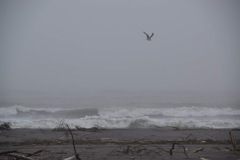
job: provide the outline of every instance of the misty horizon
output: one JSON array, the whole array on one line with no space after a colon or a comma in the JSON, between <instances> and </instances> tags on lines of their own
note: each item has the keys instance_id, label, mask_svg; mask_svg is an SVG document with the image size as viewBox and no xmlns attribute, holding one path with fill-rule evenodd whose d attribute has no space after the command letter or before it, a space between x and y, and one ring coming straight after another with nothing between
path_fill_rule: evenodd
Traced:
<instances>
[{"instance_id":1,"label":"misty horizon","mask_svg":"<svg viewBox=\"0 0 240 160\"><path fill-rule=\"evenodd\" d=\"M142 1L110 1L106 0L101 2L87 1L1 1L0 20L2 26L0 30L1 35L0 76L0 88L2 93L13 92L64 92L119 91L141 91L211 93L234 93L239 91L239 82L240 78L239 69L239 46L240 29L239 10L240 6L238 1L205 1L191 1L187 0L181 1L152 1L148 2ZM152 41L147 41L143 32L154 33Z\"/></svg>"}]
</instances>

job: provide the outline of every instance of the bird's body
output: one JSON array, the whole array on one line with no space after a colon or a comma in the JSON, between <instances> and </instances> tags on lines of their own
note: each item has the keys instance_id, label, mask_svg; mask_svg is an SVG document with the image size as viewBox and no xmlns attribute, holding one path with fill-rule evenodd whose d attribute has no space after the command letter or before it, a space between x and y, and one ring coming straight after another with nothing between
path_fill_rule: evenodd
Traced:
<instances>
[{"instance_id":1,"label":"bird's body","mask_svg":"<svg viewBox=\"0 0 240 160\"><path fill-rule=\"evenodd\" d=\"M150 37L146 32L142 32L146 35L148 41L151 41L152 36L153 38L154 33L150 34L152 35Z\"/></svg>"}]
</instances>

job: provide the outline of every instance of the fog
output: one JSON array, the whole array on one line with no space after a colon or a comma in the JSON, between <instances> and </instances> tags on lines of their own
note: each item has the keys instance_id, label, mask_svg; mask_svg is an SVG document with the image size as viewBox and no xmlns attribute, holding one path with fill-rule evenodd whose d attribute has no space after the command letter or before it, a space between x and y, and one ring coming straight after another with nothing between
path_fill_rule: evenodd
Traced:
<instances>
[{"instance_id":1,"label":"fog","mask_svg":"<svg viewBox=\"0 0 240 160\"><path fill-rule=\"evenodd\" d=\"M185 91L204 92L226 92L239 90L240 74L239 68L240 52L240 2L236 0L180 0L153 0L149 1L139 0L123 0L119 1L109 0L96 1L90 0L77 0L65 1L61 0L23 1L13 0L7 1L1 0L0 5L0 87L2 92L13 91L38 91L71 92L112 90L151 91L176 91L181 92ZM143 31L154 34L152 41L147 41Z\"/></svg>"}]
</instances>

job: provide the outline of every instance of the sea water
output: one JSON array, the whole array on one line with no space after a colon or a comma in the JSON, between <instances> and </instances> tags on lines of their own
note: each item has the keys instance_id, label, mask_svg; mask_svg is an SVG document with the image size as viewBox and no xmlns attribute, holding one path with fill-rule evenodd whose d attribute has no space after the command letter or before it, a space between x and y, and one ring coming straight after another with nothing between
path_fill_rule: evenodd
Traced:
<instances>
[{"instance_id":1,"label":"sea water","mask_svg":"<svg viewBox=\"0 0 240 160\"><path fill-rule=\"evenodd\" d=\"M87 128L95 127L106 128L118 128L122 129L127 128L147 128L172 127L182 129L194 129L199 128L203 129L208 128L216 129L227 128L240 128L240 109L236 101L230 99L225 95L218 95L214 94L210 95L202 94L171 93L149 92L109 92L84 93L80 94L74 93L68 94L50 93L16 93L2 96L0 110L0 122L11 122L13 128L55 128L62 123L66 123L73 127L77 126Z\"/></svg>"}]
</instances>

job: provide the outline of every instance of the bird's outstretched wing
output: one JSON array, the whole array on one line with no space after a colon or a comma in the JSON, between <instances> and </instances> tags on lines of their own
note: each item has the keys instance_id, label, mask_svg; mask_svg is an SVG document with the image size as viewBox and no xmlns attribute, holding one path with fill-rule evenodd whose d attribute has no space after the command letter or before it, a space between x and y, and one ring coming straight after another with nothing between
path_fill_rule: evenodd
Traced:
<instances>
[{"instance_id":1,"label":"bird's outstretched wing","mask_svg":"<svg viewBox=\"0 0 240 160\"><path fill-rule=\"evenodd\" d=\"M154 35L154 34L153 32L150 37L151 39Z\"/></svg>"},{"instance_id":2,"label":"bird's outstretched wing","mask_svg":"<svg viewBox=\"0 0 240 160\"><path fill-rule=\"evenodd\" d=\"M148 37L146 38L150 38L148 34L146 32L142 32Z\"/></svg>"}]
</instances>

